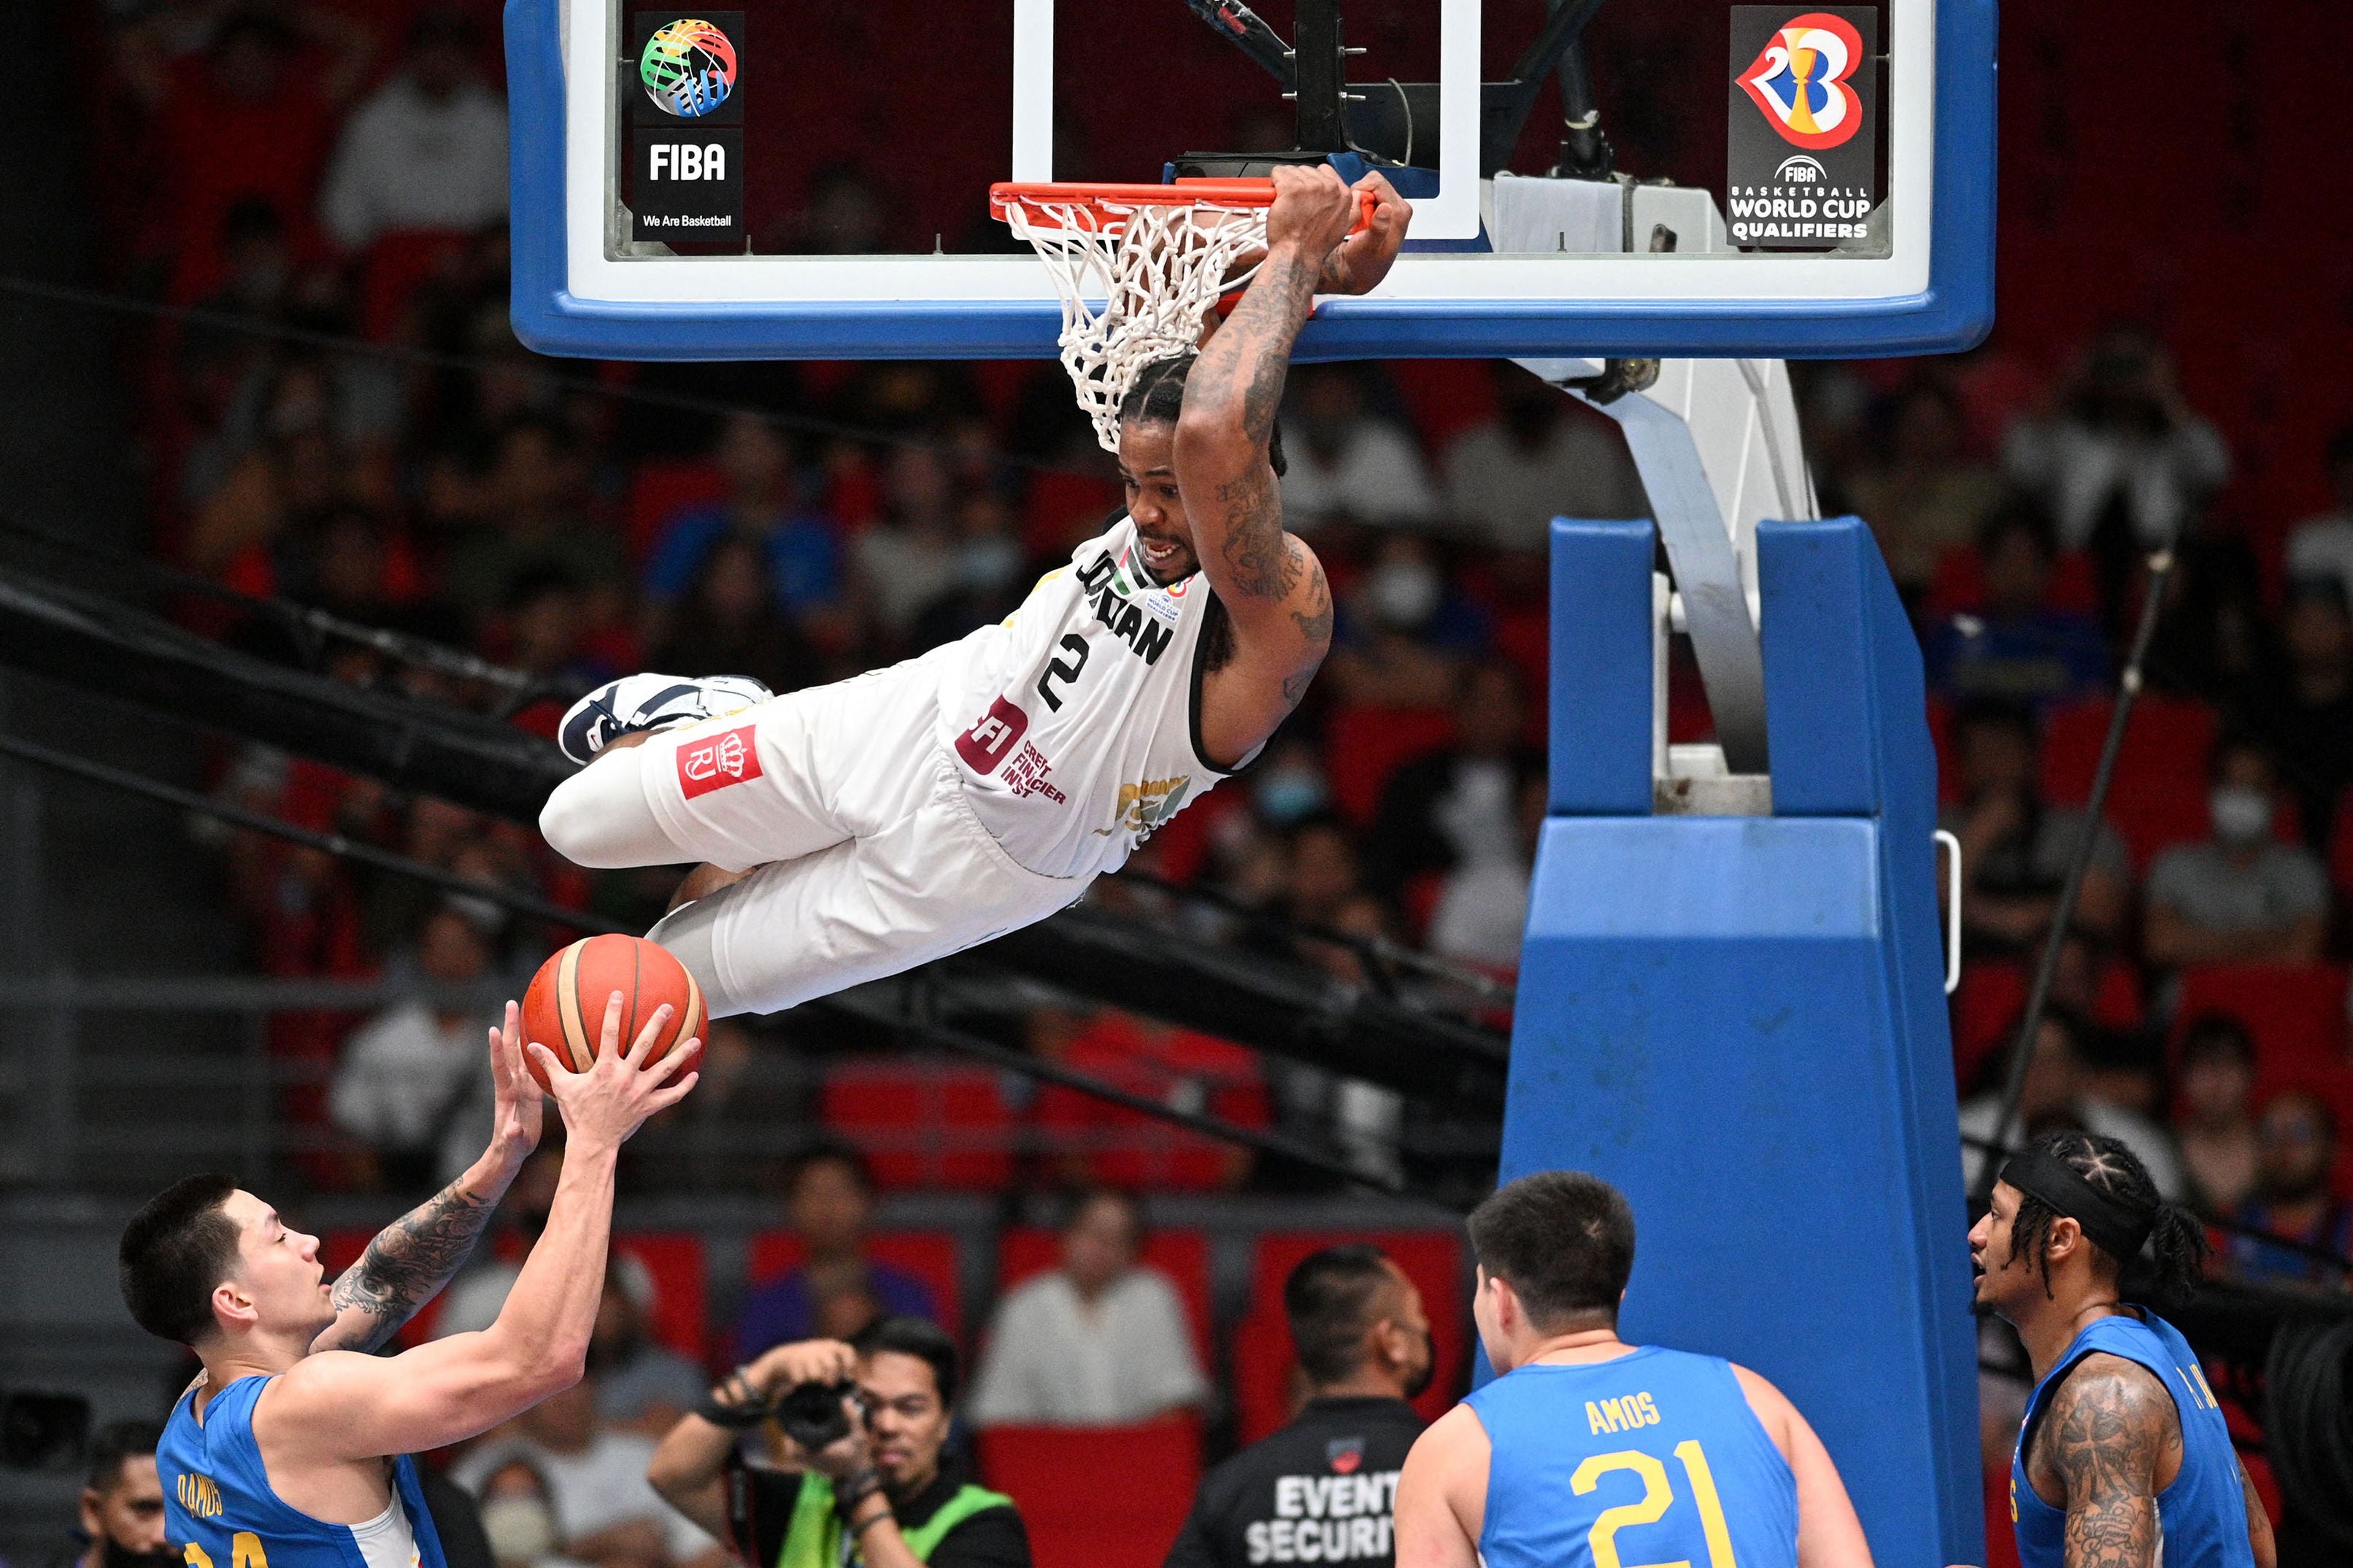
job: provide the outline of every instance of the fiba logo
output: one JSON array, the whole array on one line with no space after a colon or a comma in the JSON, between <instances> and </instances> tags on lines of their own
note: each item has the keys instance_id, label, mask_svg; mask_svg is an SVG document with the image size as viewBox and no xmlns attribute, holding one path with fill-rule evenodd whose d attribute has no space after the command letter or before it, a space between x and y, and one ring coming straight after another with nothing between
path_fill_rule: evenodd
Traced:
<instances>
[{"instance_id":1,"label":"fiba logo","mask_svg":"<svg viewBox=\"0 0 2353 1568\"><path fill-rule=\"evenodd\" d=\"M681 17L656 30L647 41L639 59L639 78L652 101L667 112L685 118L698 118L711 113L727 100L737 78L737 58L733 44L721 28L707 20Z\"/></svg>"},{"instance_id":2,"label":"fiba logo","mask_svg":"<svg viewBox=\"0 0 2353 1568\"><path fill-rule=\"evenodd\" d=\"M1828 176L1823 165L1810 156L1799 154L1785 160L1776 168L1776 179L1781 183L1792 184L1815 184L1824 183Z\"/></svg>"},{"instance_id":3,"label":"fiba logo","mask_svg":"<svg viewBox=\"0 0 2353 1568\"><path fill-rule=\"evenodd\" d=\"M1848 79L1866 62L1862 38L1852 24L1828 13L1808 13L1794 17L1775 31L1749 66L1739 73L1736 81L1783 140L1803 148L1824 150L1840 146L1853 137L1862 122L1862 101Z\"/></svg>"}]
</instances>

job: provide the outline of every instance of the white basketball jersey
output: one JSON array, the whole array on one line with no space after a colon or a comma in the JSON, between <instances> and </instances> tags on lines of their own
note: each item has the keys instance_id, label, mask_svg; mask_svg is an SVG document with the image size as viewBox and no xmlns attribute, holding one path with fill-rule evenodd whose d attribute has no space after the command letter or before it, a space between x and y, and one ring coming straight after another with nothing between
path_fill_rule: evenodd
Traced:
<instances>
[{"instance_id":1,"label":"white basketball jersey","mask_svg":"<svg viewBox=\"0 0 2353 1568\"><path fill-rule=\"evenodd\" d=\"M1123 516L1106 533L1076 548L1069 563L1043 576L1012 616L957 644L969 657L946 673L941 698L941 740L955 758L976 816L1017 863L1047 876L1079 877L1115 868L1157 827L1225 776L1198 751L1200 639L1212 590L1198 572L1166 588L1153 584L1140 564L1132 521Z\"/></svg>"}]
</instances>

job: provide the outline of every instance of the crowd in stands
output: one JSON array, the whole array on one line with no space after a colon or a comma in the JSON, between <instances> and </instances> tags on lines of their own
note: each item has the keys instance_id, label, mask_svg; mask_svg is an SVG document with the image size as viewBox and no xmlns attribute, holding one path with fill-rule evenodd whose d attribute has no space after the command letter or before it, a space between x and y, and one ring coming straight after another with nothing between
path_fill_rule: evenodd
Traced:
<instances>
[{"instance_id":1,"label":"crowd in stands","mask_svg":"<svg viewBox=\"0 0 2353 1568\"><path fill-rule=\"evenodd\" d=\"M467 9L171 2L116 20L99 180L121 287L199 313L162 325L131 354L160 555L196 574L471 649L531 683L495 689L335 644L327 668L548 725L570 694L621 670L742 671L785 691L916 652L998 617L1118 503L1104 459L1052 364L555 365L524 353L507 326L504 113L480 16ZM1918 622L1942 765L1944 820L1964 845L1968 967L1954 1015L1963 1098L1993 1093L2068 863L2088 832L2091 859L2028 1080L2029 1130L2060 1118L2119 1128L2212 1213L2269 1215L2312 1241L2345 1232L2350 1162L2330 1152L2352 1103L2343 966L2353 928L2353 429L2316 455L2336 504L2300 523L2232 509L2233 449L2146 327L2089 321L2068 365L2048 371L2000 348L1955 359L1799 367L1809 452L1824 510L1864 516ZM1546 521L1647 510L1616 427L1504 363L1404 362L1298 368L1284 403L1286 517L1327 563L1340 611L1335 651L1305 705L1246 775L1182 814L1137 857L1137 868L1262 913L1302 959L1360 978L1361 949L1298 933L1389 939L1504 979L1513 971L1543 789ZM242 835L224 843L227 886L266 973L417 980L420 999L368 1017L288 1013L272 1026L295 1119L322 1133L303 1173L322 1185L410 1189L446 1168L488 1109L477 1059L483 1007L517 986L552 935L485 901L443 899L310 851ZM762 1129L817 1118L866 1148L884 1185L1229 1190L1271 1179L1235 1152L1074 1094L944 1070L905 1121L906 1086L806 1028L786 1040L817 1073L779 1068L775 1035L720 1025L692 1136L649 1137L645 1159L690 1184L765 1175ZM1019 1029L1028 1049L1178 1104L1324 1139L1370 1170L1395 1169L1398 1102L1366 1085L1262 1067L1246 1051L1107 1011L1039 1002ZM227 762L217 787L239 802L483 880L638 920L668 896L661 873L589 876L555 859L527 828L254 748ZM2156 546L2175 549L2137 712L2103 820L2083 807ZM845 165L811 185L805 243L837 249L832 215L878 211L879 178ZM1679 649L1670 699L1674 739L1706 736L1704 693ZM282 633L201 606L199 627L288 658ZM839 1221L807 1220L812 1279L844 1268ZM796 1210L855 1209L818 1165L796 1177ZM778 1321L815 1321L821 1302L775 1298ZM894 1308L903 1282L876 1272L871 1304ZM2232 1250L2230 1268L2275 1273L2260 1251ZM338 351L337 339L436 359Z\"/></svg>"}]
</instances>

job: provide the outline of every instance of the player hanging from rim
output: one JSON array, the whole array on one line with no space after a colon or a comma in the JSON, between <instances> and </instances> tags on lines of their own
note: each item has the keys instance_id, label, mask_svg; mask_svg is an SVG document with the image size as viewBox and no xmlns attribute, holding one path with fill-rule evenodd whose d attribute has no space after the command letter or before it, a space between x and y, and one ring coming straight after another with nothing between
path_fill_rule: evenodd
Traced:
<instances>
[{"instance_id":1,"label":"player hanging from rim","mask_svg":"<svg viewBox=\"0 0 2353 1568\"><path fill-rule=\"evenodd\" d=\"M2276 1559L2269 1521L2241 1463L2194 1351L2168 1321L2119 1296L2121 1268L2152 1242L2158 1287L2178 1291L2195 1283L2205 1247L2198 1220L2161 1199L2143 1163L2118 1139L2068 1131L2048 1135L2010 1159L1992 1192L1990 1208L1969 1232L1978 1309L2001 1316L2018 1331L2036 1378L2010 1468L2010 1512L2023 1568L2272 1568Z\"/></svg>"},{"instance_id":2,"label":"player hanging from rim","mask_svg":"<svg viewBox=\"0 0 2353 1568\"><path fill-rule=\"evenodd\" d=\"M194 1350L205 1370L175 1404L156 1456L166 1500L166 1537L192 1568L447 1568L409 1455L472 1437L579 1380L602 1291L618 1147L646 1117L684 1097L696 1075L675 1076L695 1051L683 1047L641 1068L670 1010L661 1007L624 1053L618 993L607 1006L596 1063L576 1074L540 1044L523 1045L514 1005L491 1037L496 1102L491 1143L466 1176L374 1238L358 1263L331 1283L317 1258L318 1238L292 1230L271 1206L221 1174L187 1177L149 1202L122 1232L120 1279L126 1304L142 1328ZM563 1172L546 1222L493 1325L385 1358L371 1355L459 1268L542 1131L543 1095L525 1067L526 1048L546 1069L568 1131Z\"/></svg>"},{"instance_id":3,"label":"player hanging from rim","mask_svg":"<svg viewBox=\"0 0 2353 1568\"><path fill-rule=\"evenodd\" d=\"M1363 293L1385 277L1403 239L1411 208L1377 173L1347 186L1329 166L1276 168L1263 256L1238 305L1201 349L1146 364L1123 396L1118 452L1126 512L1040 581L1008 621L885 669L776 699L747 679L633 676L598 689L565 716L561 743L585 768L553 793L540 821L549 845L581 865L607 868L699 861L672 912L649 934L683 962L718 1016L778 1009L962 950L1063 909L1178 810L1250 759L1302 698L1330 645L1333 599L1313 551L1283 530L1271 440L1292 349L1318 290ZM1371 220L1352 237L1363 191L1375 200Z\"/></svg>"}]
</instances>

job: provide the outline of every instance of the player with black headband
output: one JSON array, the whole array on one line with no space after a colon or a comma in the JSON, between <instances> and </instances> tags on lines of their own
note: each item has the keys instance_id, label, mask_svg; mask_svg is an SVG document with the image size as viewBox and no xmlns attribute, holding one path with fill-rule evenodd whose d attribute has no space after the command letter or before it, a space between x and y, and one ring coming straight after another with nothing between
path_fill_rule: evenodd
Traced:
<instances>
[{"instance_id":1,"label":"player with black headband","mask_svg":"<svg viewBox=\"0 0 2353 1568\"><path fill-rule=\"evenodd\" d=\"M2076 1131L2047 1135L2010 1159L1993 1190L1990 1210L1970 1231L1978 1305L2016 1327L2037 1377L2013 1458L2010 1500L2022 1568L2274 1568L2272 1532L2192 1349L2172 1324L2119 1296L2123 1265L2150 1247L2160 1289L2179 1291L2194 1282L2205 1248L2201 1227L2189 1213L2161 1200L2145 1166L2121 1141Z\"/></svg>"}]
</instances>

